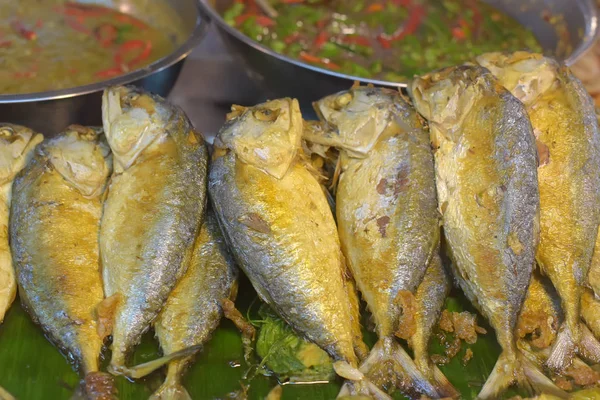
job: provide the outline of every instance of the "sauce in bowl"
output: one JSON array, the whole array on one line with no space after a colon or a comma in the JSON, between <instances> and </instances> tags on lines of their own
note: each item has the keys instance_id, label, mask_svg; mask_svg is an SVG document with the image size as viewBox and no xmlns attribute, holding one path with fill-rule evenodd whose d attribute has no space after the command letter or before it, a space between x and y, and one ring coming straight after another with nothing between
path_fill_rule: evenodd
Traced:
<instances>
[{"instance_id":1,"label":"sauce in bowl","mask_svg":"<svg viewBox=\"0 0 600 400\"><path fill-rule=\"evenodd\" d=\"M527 50L541 52L541 47L531 32L510 17L479 0L245 0L235 0L232 6L222 14L226 22L254 40L267 46L279 53L318 66L357 77L397 81L404 80L417 74L447 66L462 63L480 54L491 51L504 51Z\"/></svg>"},{"instance_id":2,"label":"sauce in bowl","mask_svg":"<svg viewBox=\"0 0 600 400\"><path fill-rule=\"evenodd\" d=\"M71 88L112 78L145 66L171 53L178 44L178 38L170 36L140 19L113 9L97 5L58 1L19 0L0 2L0 94L23 94Z\"/></svg>"}]
</instances>

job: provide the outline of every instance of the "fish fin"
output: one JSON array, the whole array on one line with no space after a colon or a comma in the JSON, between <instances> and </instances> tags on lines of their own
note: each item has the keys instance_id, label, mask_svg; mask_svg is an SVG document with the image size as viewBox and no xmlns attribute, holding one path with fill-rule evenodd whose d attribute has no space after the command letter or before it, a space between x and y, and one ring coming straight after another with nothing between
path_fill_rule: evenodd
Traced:
<instances>
[{"instance_id":1,"label":"fish fin","mask_svg":"<svg viewBox=\"0 0 600 400\"><path fill-rule=\"evenodd\" d=\"M97 332L101 339L103 340L112 334L114 319L115 312L118 305L120 301L121 295L118 293L102 300L97 306L96 309L97 321L98 319Z\"/></svg>"},{"instance_id":2,"label":"fish fin","mask_svg":"<svg viewBox=\"0 0 600 400\"><path fill-rule=\"evenodd\" d=\"M461 393L456 389L439 368L435 365L433 365L432 368L434 384L435 388L441 396L441 397L446 398L458 399L461 397Z\"/></svg>"},{"instance_id":3,"label":"fish fin","mask_svg":"<svg viewBox=\"0 0 600 400\"><path fill-rule=\"evenodd\" d=\"M249 323L235 306L234 302L229 299L223 299L221 302L221 307L226 318L233 322L240 331L242 335L242 341L244 349L244 359L251 365L251 357L253 350L252 344L255 338L256 331L253 325Z\"/></svg>"},{"instance_id":4,"label":"fish fin","mask_svg":"<svg viewBox=\"0 0 600 400\"><path fill-rule=\"evenodd\" d=\"M149 397L149 400L193 400L181 383L174 383L167 381Z\"/></svg>"},{"instance_id":5,"label":"fish fin","mask_svg":"<svg viewBox=\"0 0 600 400\"><path fill-rule=\"evenodd\" d=\"M576 346L572 338L573 337L570 328L564 323L562 328L559 332L551 349L550 354L546 363L547 367L552 371L560 373L571 364L576 351Z\"/></svg>"},{"instance_id":6,"label":"fish fin","mask_svg":"<svg viewBox=\"0 0 600 400\"><path fill-rule=\"evenodd\" d=\"M373 383L358 369L352 366L348 363L344 361L338 361L333 364L335 372L346 380L339 393L337 398L342 399L365 396L375 400L391 400L392 398Z\"/></svg>"},{"instance_id":7,"label":"fish fin","mask_svg":"<svg viewBox=\"0 0 600 400\"><path fill-rule=\"evenodd\" d=\"M514 384L518 384L522 388L539 393L551 394L560 398L568 398L568 394L556 386L540 369L532 360L536 360L535 354L527 354L527 351L522 347L520 352L515 359L509 359L506 352L503 352L498 359L491 374L488 378L484 386L478 395L476 399L496 399L500 397L499 395Z\"/></svg>"},{"instance_id":8,"label":"fish fin","mask_svg":"<svg viewBox=\"0 0 600 400\"><path fill-rule=\"evenodd\" d=\"M10 393L0 386L0 400L15 400L15 399Z\"/></svg>"},{"instance_id":9,"label":"fish fin","mask_svg":"<svg viewBox=\"0 0 600 400\"><path fill-rule=\"evenodd\" d=\"M586 325L582 323L581 326L581 337L579 345L578 354L585 360L593 364L597 364L600 363L600 343Z\"/></svg>"},{"instance_id":10,"label":"fish fin","mask_svg":"<svg viewBox=\"0 0 600 400\"><path fill-rule=\"evenodd\" d=\"M203 345L195 345L162 357L130 368L124 367L113 368L113 373L119 375L123 375L130 378L138 379L143 377L174 360L185 358L193 355L201 349Z\"/></svg>"},{"instance_id":11,"label":"fish fin","mask_svg":"<svg viewBox=\"0 0 600 400\"><path fill-rule=\"evenodd\" d=\"M376 385L377 387L381 387L392 379L394 380L393 384L399 387L404 391L419 394L423 394L431 398L438 398L439 396L434 386L419 370L414 362L399 343L392 337L387 337L379 340L371 350L368 357L360 366L360 371L369 377L369 382ZM385 365L390 367L382 371L380 367Z\"/></svg>"},{"instance_id":12,"label":"fish fin","mask_svg":"<svg viewBox=\"0 0 600 400\"><path fill-rule=\"evenodd\" d=\"M552 395L562 399L568 399L570 395L555 385L553 381L549 378L531 361L526 357L520 354L520 361L523 368L524 374L528 384L533 388L536 393L542 394Z\"/></svg>"}]
</instances>

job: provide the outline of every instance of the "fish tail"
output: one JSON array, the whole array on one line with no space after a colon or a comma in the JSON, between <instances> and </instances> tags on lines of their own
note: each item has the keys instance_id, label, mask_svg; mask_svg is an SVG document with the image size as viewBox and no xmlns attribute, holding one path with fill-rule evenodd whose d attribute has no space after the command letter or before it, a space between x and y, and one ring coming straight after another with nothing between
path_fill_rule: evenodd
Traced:
<instances>
[{"instance_id":1,"label":"fish tail","mask_svg":"<svg viewBox=\"0 0 600 400\"><path fill-rule=\"evenodd\" d=\"M586 325L582 323L581 326L581 336L579 344L578 354L584 359L592 364L596 364L600 363L600 343L598 340Z\"/></svg>"},{"instance_id":2,"label":"fish tail","mask_svg":"<svg viewBox=\"0 0 600 400\"><path fill-rule=\"evenodd\" d=\"M365 396L374 400L392 400L392 398L371 381L358 369L352 366L347 362L343 361L334 362L334 369L338 375L346 379L346 381L342 387L337 397L338 398L351 398L355 396L360 397Z\"/></svg>"},{"instance_id":3,"label":"fish tail","mask_svg":"<svg viewBox=\"0 0 600 400\"><path fill-rule=\"evenodd\" d=\"M138 379L143 377L149 374L172 361L192 356L203 347L200 345L196 345L170 354L162 357L130 368L124 367L112 368L111 372L131 378Z\"/></svg>"},{"instance_id":4,"label":"fish tail","mask_svg":"<svg viewBox=\"0 0 600 400\"><path fill-rule=\"evenodd\" d=\"M367 358L360 366L360 372L370 377L363 386L368 390L373 390L373 387L379 387L392 378L397 386L401 387L403 391L426 395L431 398L438 398L439 395L435 387L419 370L414 362L399 343L392 337L387 337L379 340L372 349ZM389 366L388 370L382 371L381 366ZM395 379L400 376L400 380ZM348 377L340 375L348 379Z\"/></svg>"},{"instance_id":5,"label":"fish tail","mask_svg":"<svg viewBox=\"0 0 600 400\"><path fill-rule=\"evenodd\" d=\"M432 366L433 374L433 381L435 388L438 392L443 398L448 398L457 399L461 397L460 392L456 389L439 368L435 365Z\"/></svg>"},{"instance_id":6,"label":"fish tail","mask_svg":"<svg viewBox=\"0 0 600 400\"><path fill-rule=\"evenodd\" d=\"M501 354L496 363L493 370L479 394L477 398L479 400L500 398L500 394L514 384L533 392L549 394L565 399L569 396L554 384L540 369L535 363L530 360L536 360L534 355L527 356L526 351L522 349L516 356L505 351Z\"/></svg>"},{"instance_id":7,"label":"fish tail","mask_svg":"<svg viewBox=\"0 0 600 400\"><path fill-rule=\"evenodd\" d=\"M103 399L116 399L117 393L113 376L107 373L95 371L87 373L81 383L81 388L84 395L81 397L88 400Z\"/></svg>"},{"instance_id":8,"label":"fish tail","mask_svg":"<svg viewBox=\"0 0 600 400\"><path fill-rule=\"evenodd\" d=\"M171 373L172 369L170 367L165 382L150 396L149 400L191 400L191 397L185 388L182 384L178 372Z\"/></svg>"},{"instance_id":9,"label":"fish tail","mask_svg":"<svg viewBox=\"0 0 600 400\"><path fill-rule=\"evenodd\" d=\"M553 371L560 373L571 364L577 348L575 340L573 338L573 332L567 324L563 324L551 349L550 354L546 363L547 367Z\"/></svg>"}]
</instances>

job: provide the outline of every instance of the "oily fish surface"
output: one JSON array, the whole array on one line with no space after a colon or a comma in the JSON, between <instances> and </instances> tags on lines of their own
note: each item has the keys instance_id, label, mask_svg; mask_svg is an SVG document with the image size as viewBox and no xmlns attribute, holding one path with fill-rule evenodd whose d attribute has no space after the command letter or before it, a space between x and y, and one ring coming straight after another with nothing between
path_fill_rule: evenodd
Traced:
<instances>
[{"instance_id":1,"label":"oily fish surface","mask_svg":"<svg viewBox=\"0 0 600 400\"><path fill-rule=\"evenodd\" d=\"M418 126L412 131L404 131L392 122L394 134L380 140L365 159L342 157L343 168L337 192L337 217L341 242L358 285L374 316L379 334L388 337L397 329L400 315L398 300L398 291L407 291L414 294L423 277L439 240L439 225L434 178L433 161L430 150L428 133Z\"/></svg>"},{"instance_id":2,"label":"oily fish surface","mask_svg":"<svg viewBox=\"0 0 600 400\"><path fill-rule=\"evenodd\" d=\"M154 324L155 333L158 338L163 354L171 354L195 346L205 344L219 324L223 315L222 302L226 299L235 300L237 292L237 270L213 213L209 209L197 239L188 269L171 294ZM166 380L162 387L155 393L153 398L166 398L180 392L186 393L180 384L184 373L193 360L193 355L172 361L168 365Z\"/></svg>"},{"instance_id":3,"label":"oily fish surface","mask_svg":"<svg viewBox=\"0 0 600 400\"><path fill-rule=\"evenodd\" d=\"M107 299L103 312L105 334L112 332L113 339L112 368L117 371L124 366L125 358L160 312L170 293L187 268L193 245L200 227L205 206L207 153L204 142L194 130L182 111L158 96L150 95L132 87L108 88L103 96L103 118L109 144L115 157L116 165L104 206L100 236L104 284Z\"/></svg>"},{"instance_id":4,"label":"oily fish surface","mask_svg":"<svg viewBox=\"0 0 600 400\"><path fill-rule=\"evenodd\" d=\"M412 87L418 110L429 119L435 153L438 195L446 234L463 288L470 300L474 302L490 320L503 346L512 346L512 331L529 283L537 234L537 215L539 208L537 190L536 159L530 123L521 104L495 81L486 69L475 67L457 67L417 80Z\"/></svg>"},{"instance_id":5,"label":"oily fish surface","mask_svg":"<svg viewBox=\"0 0 600 400\"><path fill-rule=\"evenodd\" d=\"M12 191L12 184L16 175L25 165L33 155L35 147L43 140L43 136L32 131L28 128L16 125L0 123L0 324L3 320L6 312L16 296L17 286L9 244L9 234L8 230Z\"/></svg>"},{"instance_id":6,"label":"oily fish surface","mask_svg":"<svg viewBox=\"0 0 600 400\"><path fill-rule=\"evenodd\" d=\"M99 138L100 133L89 128L73 127L66 133L44 144L40 150L15 181L11 217L11 236L13 255L19 283L21 300L27 311L42 328L50 340L86 373L97 371L102 342L97 332L95 309L104 297L99 263L98 234L102 209L101 196L111 169L111 163L108 146Z\"/></svg>"},{"instance_id":7,"label":"oily fish surface","mask_svg":"<svg viewBox=\"0 0 600 400\"><path fill-rule=\"evenodd\" d=\"M299 163L294 163L280 181L253 166L237 160L232 151L212 161L209 188L214 206L222 227L231 245L237 260L252 282L260 297L283 317L291 326L324 349L336 359L349 361L355 365L357 361L353 349L353 330L351 324L351 307L346 291L340 246L333 217L320 185L310 172Z\"/></svg>"}]
</instances>

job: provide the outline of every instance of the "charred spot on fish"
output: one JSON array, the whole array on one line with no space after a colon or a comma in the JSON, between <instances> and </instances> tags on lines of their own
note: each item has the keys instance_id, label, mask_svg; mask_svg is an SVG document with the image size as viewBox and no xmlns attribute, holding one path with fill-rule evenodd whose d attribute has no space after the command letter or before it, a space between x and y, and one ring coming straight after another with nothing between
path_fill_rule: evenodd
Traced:
<instances>
[{"instance_id":1,"label":"charred spot on fish","mask_svg":"<svg viewBox=\"0 0 600 400\"><path fill-rule=\"evenodd\" d=\"M382 238L386 238L386 233L387 227L390 221L391 220L389 216L384 216L377 218L376 223L377 221L378 228Z\"/></svg>"},{"instance_id":2,"label":"charred spot on fish","mask_svg":"<svg viewBox=\"0 0 600 400\"><path fill-rule=\"evenodd\" d=\"M547 165L550 161L550 155L548 146L539 140L536 140L536 145L538 156L538 167L541 167Z\"/></svg>"},{"instance_id":3,"label":"charred spot on fish","mask_svg":"<svg viewBox=\"0 0 600 400\"><path fill-rule=\"evenodd\" d=\"M379 181L379 182L376 188L378 194L384 195L386 192L388 183L387 179L383 178Z\"/></svg>"},{"instance_id":4,"label":"charred spot on fish","mask_svg":"<svg viewBox=\"0 0 600 400\"><path fill-rule=\"evenodd\" d=\"M259 214L255 213L251 213L242 217L240 220L241 223L251 229L261 233L267 234L271 233L271 229L269 225Z\"/></svg>"}]
</instances>

